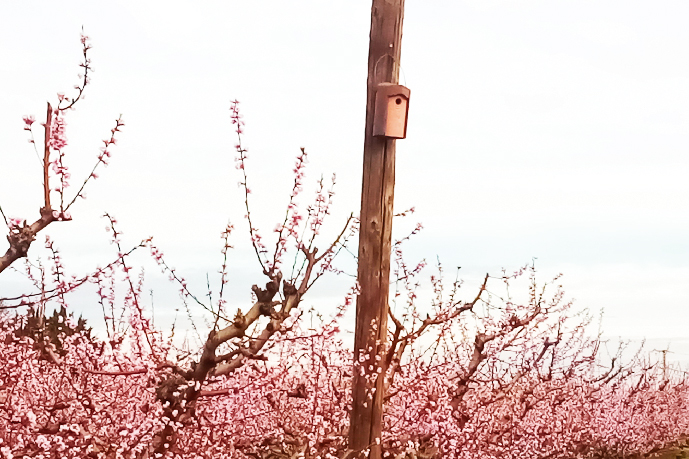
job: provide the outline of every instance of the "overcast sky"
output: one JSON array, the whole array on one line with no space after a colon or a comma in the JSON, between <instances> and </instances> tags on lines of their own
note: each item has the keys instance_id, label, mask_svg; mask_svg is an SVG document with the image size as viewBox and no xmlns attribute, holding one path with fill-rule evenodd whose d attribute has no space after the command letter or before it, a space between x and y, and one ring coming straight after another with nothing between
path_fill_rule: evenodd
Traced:
<instances>
[{"instance_id":1,"label":"overcast sky","mask_svg":"<svg viewBox=\"0 0 689 459\"><path fill-rule=\"evenodd\" d=\"M579 306L605 312L603 328L608 336L651 337L651 347L672 346L677 360L689 359L686 337L689 314L689 59L689 3L682 1L469 1L407 0L402 47L402 83L411 89L408 138L397 143L396 209L417 208L413 218L396 223L395 234L402 235L420 221L426 229L409 245L409 260L440 258L447 267L462 266L468 294L483 273L517 269L534 259L544 281L562 272L565 289ZM81 26L91 38L94 73L84 101L68 117L68 158L75 184L93 163L101 142L121 112L126 123L109 167L87 191L88 199L73 210L74 222L51 225L49 233L62 249L69 269L80 274L113 256L100 216L105 210L118 217L127 244L152 235L171 262L205 293L205 273L219 269L220 232L230 218L236 225L233 288L246 298L250 284L261 281L248 251L233 150L235 139L229 121L230 100L239 98L246 123L245 145L250 149L249 177L257 218L267 235L275 225L288 197L291 166L302 145L310 154L308 185L335 172L339 180L331 229L336 232L347 214L359 209L371 0L215 1L45 1L4 2L0 10L0 80L3 90L0 118L0 204L11 217L35 218L42 201L40 166L23 129L22 115L44 116L46 103L78 82ZM345 277L317 290L308 305L338 301L352 281Z\"/></svg>"}]
</instances>

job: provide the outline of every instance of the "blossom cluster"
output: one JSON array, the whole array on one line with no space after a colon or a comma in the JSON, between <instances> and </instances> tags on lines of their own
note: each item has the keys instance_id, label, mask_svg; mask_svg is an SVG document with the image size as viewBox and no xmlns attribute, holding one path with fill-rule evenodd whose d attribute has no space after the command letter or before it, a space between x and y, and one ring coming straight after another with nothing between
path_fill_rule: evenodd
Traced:
<instances>
[{"instance_id":1,"label":"blossom cluster","mask_svg":"<svg viewBox=\"0 0 689 459\"><path fill-rule=\"evenodd\" d=\"M329 459L353 457L348 445L355 376L360 373L368 383L365 404L372 403L374 389L383 391L383 434L373 442L382 446L384 458L502 459L623 457L647 452L689 433L689 380L681 373L669 377L640 355L623 364L620 351L601 367L601 337L589 334L590 317L567 300L558 279L542 285L532 265L485 279L476 296L460 300L461 280L447 286L441 264L430 278L431 299L423 299L421 277L427 262L407 263L402 246L423 228L420 224L393 245L395 295L387 318L369 323L378 347L354 356L348 347L345 318L356 302L360 286L354 285L330 317L317 307L305 310L301 301L315 281L328 272L339 272L332 261L358 229L352 216L339 234L319 255L315 243L331 210L336 177L329 188L319 179L313 204L304 209L298 201L305 179L306 151L302 148L293 168L294 182L283 217L275 228L275 249L271 254L250 213L246 150L242 145L243 123L237 100L232 102L230 119L238 136L236 166L241 173L250 242L268 280L265 289L253 285L254 304L229 317L223 293L228 280L228 253L234 226L229 223L221 234L223 257L217 301L208 281L208 303L203 302L150 238L126 251L116 218L106 213L111 242L118 253L113 261L83 277L68 276L56 243L46 237L47 259L24 264L33 292L0 301L0 457L139 459L173 457L182 459L279 458ZM64 199L70 176L65 163L65 110L73 108L89 81L88 37L82 35L84 60L76 97L59 94L57 110L48 109L44 162L46 202L36 225L71 219L68 210L101 164L106 166L123 120L118 119L92 170L71 202ZM149 248L151 257L177 287L201 346L194 348L189 339L175 340L175 329L156 328L151 305L144 302L145 277L130 255L141 247ZM71 317L72 292L85 285L92 285L105 322L105 336L96 336L84 323ZM202 337L190 313L189 299L209 311L213 319ZM23 219L6 219L16 249L30 228ZM50 207L50 191L60 193L59 211ZM281 270L292 249L291 274ZM2 269L18 259L18 255L0 260ZM31 132L34 117L24 117L25 129ZM49 317L47 310L55 305L61 312ZM51 177L60 179L52 191L48 185ZM12 316L6 311L26 309Z\"/></svg>"},{"instance_id":2,"label":"blossom cluster","mask_svg":"<svg viewBox=\"0 0 689 459\"><path fill-rule=\"evenodd\" d=\"M250 361L229 375L212 378L195 388L201 391L191 421L172 420L179 413L159 395L175 365L163 363L181 351L161 334L130 297L122 305L129 319L118 340L102 342L83 332L60 336L64 354L52 357L37 335L19 337L20 318L0 316L0 341L6 343L0 350L0 446L5 457L137 457L153 442L155 432L168 427L176 435L173 458L248 458L260 454L300 454L307 458L342 457L346 453L351 392L352 352L342 343L341 322L356 293L355 287L334 316L323 320L313 316L307 328L299 315L285 322L284 331L265 347L264 359ZM655 368L637 362L603 371L595 364L600 341L587 335L586 318L576 314L558 289L550 297L537 295L522 302L504 297L502 303L487 302L484 312L471 314L470 321L451 314L458 305L446 302L438 307L434 317L444 317L431 340L413 340L386 392L383 444L386 457L418 457L469 458L596 457L602 450L621 455L646 451L675 439L689 431L689 396L685 379L665 380ZM100 295L111 302L113 291ZM133 296L140 297L140 288L135 286Z\"/></svg>"}]
</instances>

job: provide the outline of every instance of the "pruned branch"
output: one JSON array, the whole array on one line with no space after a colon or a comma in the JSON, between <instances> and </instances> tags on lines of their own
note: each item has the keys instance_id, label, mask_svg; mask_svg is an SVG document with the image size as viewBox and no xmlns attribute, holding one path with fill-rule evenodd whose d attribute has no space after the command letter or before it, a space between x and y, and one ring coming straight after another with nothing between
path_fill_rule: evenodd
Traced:
<instances>
[{"instance_id":1,"label":"pruned branch","mask_svg":"<svg viewBox=\"0 0 689 459\"><path fill-rule=\"evenodd\" d=\"M43 156L42 160L43 186L43 205L40 209L40 218L30 225L9 224L9 230L8 241L10 245L5 254L0 259L0 273L18 259L26 257L29 249L37 234L54 221L67 221L72 219L66 209L72 206L78 197L84 197L83 191L88 181L97 177L95 172L100 163L107 164L106 159L110 154L107 150L108 146L116 144L115 135L124 124L120 116L108 140L104 140L105 146L99 156L98 161L73 198L65 208L64 203L64 190L66 186L67 169L61 161L64 154L61 150L66 144L63 131L64 125L62 117L65 111L72 108L82 98L85 88L89 83L90 60L87 55L90 48L89 39L82 31L81 37L83 61L80 65L83 69L82 82L74 87L78 92L77 96L70 99L62 94L58 94L59 103L56 109L48 102L44 126ZM60 195L60 204L57 210L53 209L51 202L51 165L55 170L55 174L62 178L60 186L56 188ZM31 116L24 119L26 124L25 130L31 131L32 137L30 141L34 143L31 125L35 119ZM51 161L52 153L58 153L58 158Z\"/></svg>"},{"instance_id":2,"label":"pruned branch","mask_svg":"<svg viewBox=\"0 0 689 459\"><path fill-rule=\"evenodd\" d=\"M388 310L389 316L395 325L395 329L386 358L386 367L388 370L388 377L386 385L386 400L393 396L387 392L393 383L395 375L399 371L402 358L407 347L425 332L429 327L446 323L458 317L463 313L467 311L471 311L475 305L480 299L486 288L489 275L486 274L482 285L473 301L466 303L458 303L454 305L454 309L445 313L441 313L431 318L430 316L423 320L418 328L402 336L401 335L405 328L402 323L393 314L391 310Z\"/></svg>"},{"instance_id":3,"label":"pruned branch","mask_svg":"<svg viewBox=\"0 0 689 459\"><path fill-rule=\"evenodd\" d=\"M10 232L7 238L10 245L5 254L0 259L0 274L14 262L19 259L27 256L29 248L35 239L37 234L55 220L59 220L59 215L54 215L54 213L49 207L45 207L40 210L41 217L29 226L25 221L23 226L10 228Z\"/></svg>"},{"instance_id":4,"label":"pruned branch","mask_svg":"<svg viewBox=\"0 0 689 459\"><path fill-rule=\"evenodd\" d=\"M163 393L168 406L164 410L166 417L182 423L187 422L194 414L198 397L220 396L229 393L225 389L206 391L201 390L202 385L211 376L216 377L229 374L241 367L248 360L266 360L261 351L272 336L283 328L283 323L298 306L304 293L308 290L315 266L337 245L335 241L323 255L316 257L317 248L310 250L303 246L299 247L307 261L306 268L298 286L283 280L281 272L276 270L265 274L270 278L263 289L255 285L251 288L257 300L245 314L239 310L230 324L224 328L211 331L202 349L201 357L188 378L176 375L164 380L159 389L159 399ZM244 338L247 330L262 317L268 317L269 321L258 335L249 339L247 344L221 355L216 355L218 347L231 340ZM163 453L171 447L170 439L174 437L174 431L167 427L155 434L151 445L153 453ZM281 289L282 301L273 300ZM279 306L279 310L274 309Z\"/></svg>"}]
</instances>

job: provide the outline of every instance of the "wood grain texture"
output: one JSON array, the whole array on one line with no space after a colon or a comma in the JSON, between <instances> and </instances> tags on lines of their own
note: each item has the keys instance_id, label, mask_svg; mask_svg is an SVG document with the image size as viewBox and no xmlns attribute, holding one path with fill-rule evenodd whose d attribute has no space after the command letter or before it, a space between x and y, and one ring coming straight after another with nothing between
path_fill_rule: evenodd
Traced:
<instances>
[{"instance_id":1,"label":"wood grain texture","mask_svg":"<svg viewBox=\"0 0 689 459\"><path fill-rule=\"evenodd\" d=\"M373 136L373 127L376 85L383 82L398 83L404 0L373 0L372 9L368 71L366 115L358 264L358 278L360 293L357 299L354 358L353 405L350 419L349 448L355 452L371 448L369 458L381 458L380 442L382 426L383 400L383 377L378 375L385 375L384 361L387 324L395 170L395 140Z\"/></svg>"}]
</instances>

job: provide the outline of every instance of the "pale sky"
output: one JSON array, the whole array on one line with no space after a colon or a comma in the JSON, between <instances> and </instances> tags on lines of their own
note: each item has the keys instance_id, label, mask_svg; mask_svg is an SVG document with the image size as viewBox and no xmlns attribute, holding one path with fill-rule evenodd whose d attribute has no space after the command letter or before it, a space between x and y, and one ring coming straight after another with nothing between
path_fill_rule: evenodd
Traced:
<instances>
[{"instance_id":1,"label":"pale sky","mask_svg":"<svg viewBox=\"0 0 689 459\"><path fill-rule=\"evenodd\" d=\"M402 47L402 83L411 89L408 138L397 142L396 210L415 206L417 213L394 229L402 236L420 220L426 229L410 244L409 260L440 258L446 267L462 266L468 296L483 273L516 269L534 259L544 281L561 272L568 295L595 313L605 308L603 330L610 337L652 338L652 348L672 348L675 360L689 360L689 242L689 59L688 3L684 1L471 1L407 0ZM42 200L40 166L23 130L22 115L45 116L45 103L77 83L81 26L91 38L94 73L84 101L68 116L68 158L75 184L95 159L100 143L121 113L126 123L110 165L87 190L88 198L73 210L74 222L49 227L72 272L83 273L113 256L100 217L105 210L116 216L129 244L152 235L169 260L203 296L206 272L218 271L220 234L228 218L236 225L233 286L240 298L248 297L250 284L263 282L247 249L229 115L230 100L239 98L245 119L254 210L266 236L274 228L288 198L293 160L303 145L311 155L306 185L335 172L339 180L331 229L335 233L349 212L359 213L370 0L216 1L45 1L5 2L0 9L0 82L4 88L0 116L0 204L9 216L35 219ZM337 304L352 279L325 280L306 305ZM156 308L164 308L166 289L174 292L174 287L155 288ZM155 285L156 269L147 271Z\"/></svg>"}]
</instances>

